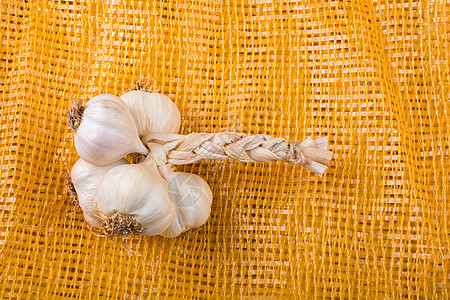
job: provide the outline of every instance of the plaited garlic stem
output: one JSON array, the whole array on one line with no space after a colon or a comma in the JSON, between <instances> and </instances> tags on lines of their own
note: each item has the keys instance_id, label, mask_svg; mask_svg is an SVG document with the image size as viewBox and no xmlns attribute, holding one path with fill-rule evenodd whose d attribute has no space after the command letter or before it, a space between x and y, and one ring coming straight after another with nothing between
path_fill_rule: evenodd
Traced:
<instances>
[{"instance_id":1,"label":"plaited garlic stem","mask_svg":"<svg viewBox=\"0 0 450 300\"><path fill-rule=\"evenodd\" d=\"M326 167L332 156L332 152L328 150L328 143L326 138L313 139L309 138L301 143L290 141L280 138L274 138L264 134L249 136L244 134L223 132L224 133L192 133L188 135L168 134L153 133L144 136L142 140L150 151L150 155L154 157L159 166L166 164L178 165L194 163L202 159L227 159L231 158L246 162L270 162L279 160L283 160L291 164L303 166L309 170L320 176L325 172ZM143 157L135 155L134 160L141 161Z\"/></svg>"}]
</instances>

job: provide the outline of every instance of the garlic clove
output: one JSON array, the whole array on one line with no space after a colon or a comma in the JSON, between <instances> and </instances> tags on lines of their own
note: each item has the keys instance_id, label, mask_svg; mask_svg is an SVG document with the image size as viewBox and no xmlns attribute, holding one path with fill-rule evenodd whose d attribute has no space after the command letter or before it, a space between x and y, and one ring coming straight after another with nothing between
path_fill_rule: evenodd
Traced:
<instances>
[{"instance_id":1,"label":"garlic clove","mask_svg":"<svg viewBox=\"0 0 450 300\"><path fill-rule=\"evenodd\" d=\"M171 238L178 236L183 232L190 229L202 226L207 220L211 212L212 194L210 187L201 177L193 174L181 172L172 172L166 179L169 185L170 191L176 205L176 214L174 219L169 228L160 235Z\"/></svg>"},{"instance_id":2,"label":"garlic clove","mask_svg":"<svg viewBox=\"0 0 450 300\"><path fill-rule=\"evenodd\" d=\"M127 105L136 123L139 135L141 138L145 135L151 133L168 133L166 134L178 133L181 122L181 115L176 105L171 99L164 95L156 93L151 93L143 91L131 91L124 94L120 97Z\"/></svg>"},{"instance_id":3,"label":"garlic clove","mask_svg":"<svg viewBox=\"0 0 450 300\"><path fill-rule=\"evenodd\" d=\"M108 171L117 166L121 165L130 164L126 159L123 158L118 161L106 166L99 166L93 165L81 159L76 162L72 168L71 173L71 179L77 194L79 204L84 213L85 219L92 227L100 227L99 224L100 220L98 217L98 208L97 193L98 187L103 177Z\"/></svg>"},{"instance_id":4,"label":"garlic clove","mask_svg":"<svg viewBox=\"0 0 450 300\"><path fill-rule=\"evenodd\" d=\"M156 235L165 231L170 225L175 217L176 207L169 194L169 190L168 185L158 172L156 165L152 165L148 160L140 164L121 165L112 169L105 174L98 190L98 205L100 210L105 217L106 226L103 228L106 235L116 235L134 233L140 233L144 235ZM116 224L125 224L119 226Z\"/></svg>"},{"instance_id":5,"label":"garlic clove","mask_svg":"<svg viewBox=\"0 0 450 300\"><path fill-rule=\"evenodd\" d=\"M78 153L82 159L92 164L99 165L105 165L110 164L119 160L128 154L133 153L140 153L146 155L149 153L148 149L143 145L139 138L138 132L133 117L125 104L119 97L109 94L102 94L93 98L86 103L83 113L81 122L75 133L75 146Z\"/></svg>"}]
</instances>

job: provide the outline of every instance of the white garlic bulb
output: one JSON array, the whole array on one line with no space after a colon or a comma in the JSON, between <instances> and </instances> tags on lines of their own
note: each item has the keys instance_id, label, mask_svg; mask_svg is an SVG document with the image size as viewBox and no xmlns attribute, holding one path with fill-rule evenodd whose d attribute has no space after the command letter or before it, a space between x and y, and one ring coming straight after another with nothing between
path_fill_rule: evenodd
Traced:
<instances>
[{"instance_id":1,"label":"white garlic bulb","mask_svg":"<svg viewBox=\"0 0 450 300\"><path fill-rule=\"evenodd\" d=\"M120 165L130 164L126 159L123 158L118 161L106 166L99 166L93 165L81 159L76 162L72 168L71 173L71 179L77 194L79 204L83 212L86 221L93 227L100 227L100 219L98 218L97 191L103 176L111 169Z\"/></svg>"},{"instance_id":2,"label":"white garlic bulb","mask_svg":"<svg viewBox=\"0 0 450 300\"><path fill-rule=\"evenodd\" d=\"M160 235L171 238L176 236L189 229L199 227L206 222L211 212L212 194L210 187L202 178L194 174L179 172L172 172L166 179L169 185L170 191L177 207L175 217L169 228Z\"/></svg>"},{"instance_id":3,"label":"white garlic bulb","mask_svg":"<svg viewBox=\"0 0 450 300\"><path fill-rule=\"evenodd\" d=\"M106 218L106 224L107 228L103 228L107 235L116 235L133 233L140 233L144 235L155 235L160 234L166 230L170 225L175 217L176 207L169 194L168 183L161 177L154 161L148 160L142 163L117 166L108 171L103 178L98 190L98 206L100 210Z\"/></svg>"},{"instance_id":4,"label":"white garlic bulb","mask_svg":"<svg viewBox=\"0 0 450 300\"><path fill-rule=\"evenodd\" d=\"M78 153L82 159L92 164L99 165L105 165L113 163L119 160L128 154L137 153L146 155L150 152L142 143L139 138L138 132L133 118L127 106L119 97L108 94L102 94L93 98L86 103L81 122L75 133L75 146Z\"/></svg>"},{"instance_id":5,"label":"white garlic bulb","mask_svg":"<svg viewBox=\"0 0 450 300\"><path fill-rule=\"evenodd\" d=\"M125 102L134 118L139 135L141 138L147 134L152 133L168 133L166 134L178 133L181 122L181 115L176 105L171 99L164 95L156 93L151 93L143 91L130 91L119 97Z\"/></svg>"}]
</instances>

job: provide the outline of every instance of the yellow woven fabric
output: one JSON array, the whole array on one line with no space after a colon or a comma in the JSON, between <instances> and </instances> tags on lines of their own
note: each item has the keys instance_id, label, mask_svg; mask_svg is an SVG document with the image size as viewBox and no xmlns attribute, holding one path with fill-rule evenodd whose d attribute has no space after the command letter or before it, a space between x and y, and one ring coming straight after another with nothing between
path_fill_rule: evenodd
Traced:
<instances>
[{"instance_id":1,"label":"yellow woven fabric","mask_svg":"<svg viewBox=\"0 0 450 300\"><path fill-rule=\"evenodd\" d=\"M449 150L450 128L450 1L315 1L265 1L167 0L163 1L86 1L0 2L1 11L0 262L0 297L24 298L75 297L125 298L132 299L170 295L176 298L378 298L425 298L442 299L450 297L450 158ZM182 133L228 131L268 135L300 141L307 137L329 137L333 158L325 175L321 179L300 167L282 163L244 163L233 161L209 161L178 168L202 176L212 187L214 198L211 217L204 226L173 239L158 237L135 237L130 244L135 253L126 250L118 239L112 241L91 234L80 213L73 213L60 175L78 160L65 114L72 100L86 100L103 92L119 95L140 80L148 80L177 103L182 115Z\"/></svg>"}]
</instances>

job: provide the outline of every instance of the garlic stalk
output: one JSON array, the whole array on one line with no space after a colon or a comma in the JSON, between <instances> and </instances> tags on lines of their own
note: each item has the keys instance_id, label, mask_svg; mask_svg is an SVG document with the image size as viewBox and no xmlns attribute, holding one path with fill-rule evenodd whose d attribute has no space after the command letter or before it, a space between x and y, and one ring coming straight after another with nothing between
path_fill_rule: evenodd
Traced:
<instances>
[{"instance_id":1,"label":"garlic stalk","mask_svg":"<svg viewBox=\"0 0 450 300\"><path fill-rule=\"evenodd\" d=\"M135 121L137 129L140 137L150 133L165 133L169 134L174 133L178 133L181 122L180 112L174 102L166 96L158 93L151 93L139 90L135 90L126 93L119 97L126 103Z\"/></svg>"},{"instance_id":2,"label":"garlic stalk","mask_svg":"<svg viewBox=\"0 0 450 300\"><path fill-rule=\"evenodd\" d=\"M175 217L176 207L169 193L169 186L159 173L153 160L148 160L140 164L121 165L113 168L106 173L103 178L98 190L98 205L99 209L103 215L103 225L102 230L107 236L128 235L132 233L139 233L145 235L157 235L163 233L170 225Z\"/></svg>"},{"instance_id":3,"label":"garlic stalk","mask_svg":"<svg viewBox=\"0 0 450 300\"><path fill-rule=\"evenodd\" d=\"M141 138L151 153L149 154L158 159L158 165L169 164L173 165L190 164L203 159L227 159L232 158L240 161L249 162L268 162L282 160L292 164L301 165L311 171L320 176L324 173L332 156L332 152L328 150L328 145L327 138L312 139L308 138L301 143L286 140L282 138L274 138L270 136L261 134L250 136L241 133L225 132L218 133L192 133L188 135L168 134L151 133ZM139 161L140 157L135 155L135 160Z\"/></svg>"},{"instance_id":4,"label":"garlic stalk","mask_svg":"<svg viewBox=\"0 0 450 300\"><path fill-rule=\"evenodd\" d=\"M68 113L69 119L69 125L75 130L75 146L77 151L81 158L90 163L96 165L105 165L113 163L119 160L125 156L132 153L148 154L148 150L139 139L138 132L133 117L124 102L119 98L113 95L107 94L103 94L95 97L88 101L84 107L79 105L74 105Z\"/></svg>"}]
</instances>

